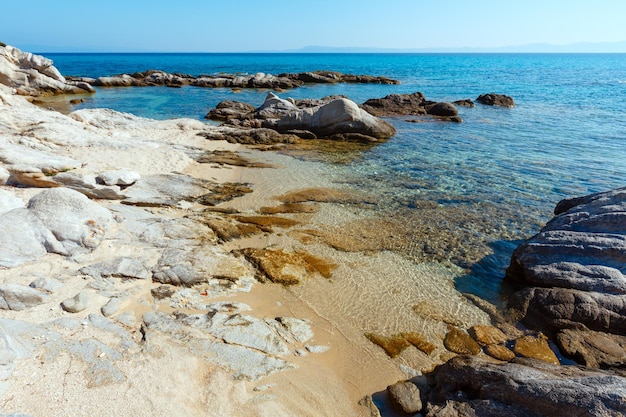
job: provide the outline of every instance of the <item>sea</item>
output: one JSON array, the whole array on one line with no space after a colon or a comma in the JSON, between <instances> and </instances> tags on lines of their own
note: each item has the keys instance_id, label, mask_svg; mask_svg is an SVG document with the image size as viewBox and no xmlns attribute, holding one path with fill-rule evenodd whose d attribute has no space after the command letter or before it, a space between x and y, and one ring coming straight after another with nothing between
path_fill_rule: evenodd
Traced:
<instances>
[{"instance_id":1,"label":"sea","mask_svg":"<svg viewBox=\"0 0 626 417\"><path fill-rule=\"evenodd\" d=\"M462 123L401 117L387 119L398 131L389 141L372 146L337 147L322 145L286 156L301 163L315 165L315 172L327 182L368 194L367 202L356 208L393 223L385 233L396 235L396 241L380 250L394 250L411 261L448 263L457 267L454 283L460 292L471 292L501 306L507 296L503 278L513 250L522 241L532 236L551 218L554 206L562 199L626 186L626 54L367 54L298 54L214 53L200 54L156 53L136 54L44 53L64 75L95 77L157 69L173 73L200 74L241 74L298 72L324 70L383 76L399 80L399 85L336 84L310 85L278 93L282 98L319 98L340 93L358 103L392 94L422 92L430 101L474 100L483 93L507 94L516 100L513 109L487 106L459 107ZM137 87L133 88L100 88L77 108L108 108L154 119L187 118L203 120L206 113L224 99L235 100L261 105L269 91L198 88Z\"/></svg>"}]
</instances>

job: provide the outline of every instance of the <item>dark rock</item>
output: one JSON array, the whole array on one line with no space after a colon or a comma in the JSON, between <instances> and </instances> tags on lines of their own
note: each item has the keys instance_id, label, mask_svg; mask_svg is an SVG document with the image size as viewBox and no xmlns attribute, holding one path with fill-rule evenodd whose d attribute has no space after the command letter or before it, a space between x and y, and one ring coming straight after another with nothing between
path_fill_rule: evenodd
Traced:
<instances>
[{"instance_id":1,"label":"dark rock","mask_svg":"<svg viewBox=\"0 0 626 417\"><path fill-rule=\"evenodd\" d=\"M454 105L458 106L469 107L471 108L475 107L474 102L470 99L464 99L460 100L457 100L453 102Z\"/></svg>"},{"instance_id":2,"label":"dark rock","mask_svg":"<svg viewBox=\"0 0 626 417\"><path fill-rule=\"evenodd\" d=\"M510 296L509 306L519 319L528 325L555 335L565 329L585 335L589 330L626 336L626 239L626 187L609 191L561 201L554 210L557 214L539 233L519 246L514 252L506 274L507 279L517 285L527 286ZM598 349L590 349L585 354L575 353L576 357L585 356L585 363L603 365L614 364L623 361L623 355L609 358L603 352L596 360L589 356ZM560 344L572 339L572 334L568 332L568 337L561 336L558 340ZM580 348L569 346L564 352L579 352Z\"/></svg>"},{"instance_id":3,"label":"dark rock","mask_svg":"<svg viewBox=\"0 0 626 417\"><path fill-rule=\"evenodd\" d=\"M626 336L621 336L599 332L590 331L578 331L570 329L564 329L557 334L556 339L563 354L567 355L583 365L594 368L605 367L623 367L626 362Z\"/></svg>"},{"instance_id":4,"label":"dark rock","mask_svg":"<svg viewBox=\"0 0 626 417\"><path fill-rule=\"evenodd\" d=\"M490 93L481 95L475 100L482 104L494 106L510 107L514 107L514 101L512 97L501 94Z\"/></svg>"},{"instance_id":5,"label":"dark rock","mask_svg":"<svg viewBox=\"0 0 626 417\"><path fill-rule=\"evenodd\" d=\"M426 416L562 416L622 416L626 411L626 379L609 372L592 370L574 366L557 366L534 360L518 358L509 363L497 364L478 357L462 356L453 358L445 364L438 367L428 375L430 387Z\"/></svg>"},{"instance_id":6,"label":"dark rock","mask_svg":"<svg viewBox=\"0 0 626 417\"><path fill-rule=\"evenodd\" d=\"M226 100L221 102L205 116L205 119L225 121L232 119L242 119L255 110L254 106L247 103L230 100Z\"/></svg>"},{"instance_id":7,"label":"dark rock","mask_svg":"<svg viewBox=\"0 0 626 417\"><path fill-rule=\"evenodd\" d=\"M453 104L444 102L439 102L427 107L427 114L443 117L450 117L458 115L458 110Z\"/></svg>"},{"instance_id":8,"label":"dark rock","mask_svg":"<svg viewBox=\"0 0 626 417\"><path fill-rule=\"evenodd\" d=\"M422 92L416 92L411 94L392 94L382 98L370 99L363 103L361 106L364 110L373 115L378 117L404 115L422 115L427 114L424 105L426 100Z\"/></svg>"},{"instance_id":9,"label":"dark rock","mask_svg":"<svg viewBox=\"0 0 626 417\"><path fill-rule=\"evenodd\" d=\"M236 143L252 145L267 145L285 143L294 143L299 139L296 135L280 133L273 129L265 128L245 129L229 128L228 130L218 131L208 131L198 134L210 140L225 140L231 143Z\"/></svg>"}]
</instances>

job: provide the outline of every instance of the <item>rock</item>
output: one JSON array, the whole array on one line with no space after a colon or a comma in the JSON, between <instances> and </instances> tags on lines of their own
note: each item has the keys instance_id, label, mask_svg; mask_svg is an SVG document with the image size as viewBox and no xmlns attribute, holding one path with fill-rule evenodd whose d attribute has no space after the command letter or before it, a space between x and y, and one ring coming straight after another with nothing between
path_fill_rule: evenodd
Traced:
<instances>
[{"instance_id":1,"label":"rock","mask_svg":"<svg viewBox=\"0 0 626 417\"><path fill-rule=\"evenodd\" d=\"M512 97L506 95L500 94L491 93L485 94L479 96L476 101L482 104L494 106L510 107L514 107L514 101Z\"/></svg>"},{"instance_id":2,"label":"rock","mask_svg":"<svg viewBox=\"0 0 626 417\"><path fill-rule=\"evenodd\" d=\"M0 144L0 160L10 174L9 183L20 185L45 188L52 187L58 187L60 184L55 181L53 175L81 167L81 162L75 160L67 157L56 155L52 153L40 150L32 149L12 142L3 140Z\"/></svg>"},{"instance_id":3,"label":"rock","mask_svg":"<svg viewBox=\"0 0 626 417\"><path fill-rule=\"evenodd\" d=\"M411 115L422 115L426 114L425 104L426 102L425 96L420 92L416 92L411 94L392 94L382 98L370 99L363 103L361 106L364 110L373 115L381 117L388 116Z\"/></svg>"},{"instance_id":4,"label":"rock","mask_svg":"<svg viewBox=\"0 0 626 417\"><path fill-rule=\"evenodd\" d=\"M240 166L254 168L273 168L274 166L265 163L253 161L236 152L224 150L216 150L214 151L210 151L199 157L197 161L200 163L212 163L222 165Z\"/></svg>"},{"instance_id":5,"label":"rock","mask_svg":"<svg viewBox=\"0 0 626 417\"><path fill-rule=\"evenodd\" d=\"M0 215L1 215L14 209L20 208L24 208L25 205L23 200L12 193L4 189L0 189Z\"/></svg>"},{"instance_id":6,"label":"rock","mask_svg":"<svg viewBox=\"0 0 626 417\"><path fill-rule=\"evenodd\" d=\"M190 85L198 87L219 88L232 88L233 90L245 88L291 89L307 83L335 83L339 82L354 83L398 84L398 81L383 77L363 75L345 74L336 72L320 71L293 74L289 73L280 74L276 76L271 74L259 73L248 75L221 74L217 75L201 75L197 77L186 74L171 74L156 70L150 70L132 74L123 74L106 77L100 77L96 79L72 78L77 84L81 81L97 86L115 87L140 86L150 86L163 85L171 87L179 87L185 85Z\"/></svg>"},{"instance_id":7,"label":"rock","mask_svg":"<svg viewBox=\"0 0 626 417\"><path fill-rule=\"evenodd\" d=\"M126 198L120 191L121 191L120 187L114 185L110 186L97 184L95 175L93 173L79 172L65 172L53 176L52 179L61 185L79 192L90 198L95 199L120 200Z\"/></svg>"},{"instance_id":8,"label":"rock","mask_svg":"<svg viewBox=\"0 0 626 417\"><path fill-rule=\"evenodd\" d=\"M342 98L330 102L320 107L301 109L289 113L269 125L280 132L284 132L292 130L307 130L322 138L332 136L336 134L361 134L372 138L372 141L388 139L395 134L395 129L388 123L371 115L357 106L354 102Z\"/></svg>"},{"instance_id":9,"label":"rock","mask_svg":"<svg viewBox=\"0 0 626 417\"><path fill-rule=\"evenodd\" d=\"M236 282L241 278L253 276L253 272L247 264L227 253L215 246L205 246L192 248L169 248L164 250L161 257L153 270L153 281L165 284L189 287L201 283L206 283L213 279L218 279L232 282Z\"/></svg>"},{"instance_id":10,"label":"rock","mask_svg":"<svg viewBox=\"0 0 626 417\"><path fill-rule=\"evenodd\" d=\"M105 208L90 200L84 195L72 190L63 188L57 188L44 191L31 198L27 208L51 231L69 255L75 255L91 251L100 245L113 219L111 213Z\"/></svg>"},{"instance_id":11,"label":"rock","mask_svg":"<svg viewBox=\"0 0 626 417\"><path fill-rule=\"evenodd\" d=\"M269 91L263 104L254 111L254 118L259 119L279 119L300 109L291 101L283 99Z\"/></svg>"},{"instance_id":12,"label":"rock","mask_svg":"<svg viewBox=\"0 0 626 417\"><path fill-rule=\"evenodd\" d=\"M24 52L12 46L0 44L0 83L12 88L16 88L21 95L31 95L35 96L49 94L82 94L96 92L92 87L83 83L76 83L68 82L53 65L54 62L42 56Z\"/></svg>"},{"instance_id":13,"label":"rock","mask_svg":"<svg viewBox=\"0 0 626 417\"><path fill-rule=\"evenodd\" d=\"M524 336L515 341L514 350L516 354L526 357L541 360L548 363L559 365L560 363L555 354L550 348L546 339L542 337Z\"/></svg>"},{"instance_id":14,"label":"rock","mask_svg":"<svg viewBox=\"0 0 626 417\"><path fill-rule=\"evenodd\" d=\"M475 107L474 102L470 99L461 99L463 100L458 100L453 102L454 105L459 106L467 107L471 108Z\"/></svg>"},{"instance_id":15,"label":"rock","mask_svg":"<svg viewBox=\"0 0 626 417\"><path fill-rule=\"evenodd\" d=\"M485 346L484 350L486 354L496 359L503 361L510 361L516 357L515 353L503 345L493 344Z\"/></svg>"},{"instance_id":16,"label":"rock","mask_svg":"<svg viewBox=\"0 0 626 417\"><path fill-rule=\"evenodd\" d=\"M231 143L235 143L255 145L268 145L282 143L295 143L299 138L292 134L280 133L273 129L267 128L238 128L228 127L221 130L215 130L203 132L199 135L211 140L225 140Z\"/></svg>"},{"instance_id":17,"label":"rock","mask_svg":"<svg viewBox=\"0 0 626 417\"><path fill-rule=\"evenodd\" d=\"M254 112L255 108L251 104L230 100L226 100L221 102L205 116L205 119L224 121L232 119L240 120L246 118L248 114Z\"/></svg>"},{"instance_id":18,"label":"rock","mask_svg":"<svg viewBox=\"0 0 626 417\"><path fill-rule=\"evenodd\" d=\"M64 255L68 254L63 246L37 216L27 209L15 209L0 215L0 237L0 267L9 268L15 267L25 263L37 260L43 256L48 252L58 253Z\"/></svg>"},{"instance_id":19,"label":"rock","mask_svg":"<svg viewBox=\"0 0 626 417\"><path fill-rule=\"evenodd\" d=\"M372 333L366 333L365 336L373 343L379 346L386 352L389 357L393 358L399 355L403 351L412 344L402 335L398 334L388 337L379 335Z\"/></svg>"},{"instance_id":20,"label":"rock","mask_svg":"<svg viewBox=\"0 0 626 417\"><path fill-rule=\"evenodd\" d=\"M113 297L104 305L101 308L101 312L103 316L108 317L112 316L113 315L118 312L121 305L121 301L118 297Z\"/></svg>"},{"instance_id":21,"label":"rock","mask_svg":"<svg viewBox=\"0 0 626 417\"><path fill-rule=\"evenodd\" d=\"M454 327L450 326L450 328L444 339L444 345L449 351L460 354L467 354L476 355L481 352L480 346L466 333Z\"/></svg>"},{"instance_id":22,"label":"rock","mask_svg":"<svg viewBox=\"0 0 626 417\"><path fill-rule=\"evenodd\" d=\"M141 259L125 257L119 257L109 261L102 262L81 268L79 272L83 274L98 278L116 278L139 279L150 279L152 275L151 271L147 268Z\"/></svg>"},{"instance_id":23,"label":"rock","mask_svg":"<svg viewBox=\"0 0 626 417\"><path fill-rule=\"evenodd\" d=\"M47 302L49 297L43 292L30 287L17 284L0 284L0 310L13 310L20 311Z\"/></svg>"},{"instance_id":24,"label":"rock","mask_svg":"<svg viewBox=\"0 0 626 417\"><path fill-rule=\"evenodd\" d=\"M246 248L236 252L242 255L258 269L257 278L262 282L268 282L279 283L286 286L299 284L303 280L307 279L311 275L316 273L326 278L330 278L332 274L332 270L337 267L332 262L316 257L305 252L299 252L289 253L282 250L271 250L252 248Z\"/></svg>"},{"instance_id":25,"label":"rock","mask_svg":"<svg viewBox=\"0 0 626 417\"><path fill-rule=\"evenodd\" d=\"M313 333L310 326L310 322L306 320L289 317L277 317L275 320L283 326L287 331L297 342L303 343L313 338Z\"/></svg>"},{"instance_id":26,"label":"rock","mask_svg":"<svg viewBox=\"0 0 626 417\"><path fill-rule=\"evenodd\" d=\"M0 185L5 185L7 182L10 176L10 174L8 170L3 166L0 166Z\"/></svg>"},{"instance_id":27,"label":"rock","mask_svg":"<svg viewBox=\"0 0 626 417\"><path fill-rule=\"evenodd\" d=\"M367 409L366 414L367 412L368 417L381 417L380 411L374 402L372 397L373 396L369 395L359 400L358 404L363 407Z\"/></svg>"},{"instance_id":28,"label":"rock","mask_svg":"<svg viewBox=\"0 0 626 417\"><path fill-rule=\"evenodd\" d=\"M193 201L211 192L212 188L215 184L209 181L201 180L182 174L157 174L159 175L144 176L132 185L125 189L123 193L126 197L124 204L143 206L175 206L183 201Z\"/></svg>"},{"instance_id":29,"label":"rock","mask_svg":"<svg viewBox=\"0 0 626 417\"><path fill-rule=\"evenodd\" d=\"M128 186L133 184L137 182L141 177L141 176L138 172L129 170L115 170L113 171L109 171L101 172L96 178L96 180L109 186L117 185L122 186Z\"/></svg>"},{"instance_id":30,"label":"rock","mask_svg":"<svg viewBox=\"0 0 626 417\"><path fill-rule=\"evenodd\" d=\"M487 345L500 344L507 342L508 338L502 331L497 328L492 326L480 325L474 325L469 330L469 334L478 342L483 345Z\"/></svg>"},{"instance_id":31,"label":"rock","mask_svg":"<svg viewBox=\"0 0 626 417\"><path fill-rule=\"evenodd\" d=\"M563 329L557 333L556 339L562 353L567 356L586 366L594 368L607 367L622 367L626 360L626 336L622 336L586 330Z\"/></svg>"},{"instance_id":32,"label":"rock","mask_svg":"<svg viewBox=\"0 0 626 417\"><path fill-rule=\"evenodd\" d=\"M589 330L626 336L626 187L563 201L556 206L554 218L536 235L519 246L514 252L506 272L506 279L526 288L517 291L510 297L509 306L518 318L528 325L553 335L565 328L585 333ZM588 363L602 363L607 358L603 355L603 359L593 360L587 356ZM615 363L620 358L612 358L608 362Z\"/></svg>"},{"instance_id":33,"label":"rock","mask_svg":"<svg viewBox=\"0 0 626 417\"><path fill-rule=\"evenodd\" d=\"M453 104L444 102L439 102L427 107L427 114L443 117L449 117L458 116L458 110Z\"/></svg>"},{"instance_id":34,"label":"rock","mask_svg":"<svg viewBox=\"0 0 626 417\"><path fill-rule=\"evenodd\" d=\"M191 350L204 357L211 362L232 370L234 379L256 380L275 372L295 367L295 366L276 356L284 356L290 352L279 335L263 320L242 314L236 306L229 303L216 303L213 310L209 305L210 313L205 315L196 314L171 316L163 313L148 313L143 316L146 327L146 341L150 342L151 332L158 331L167 333L173 336Z\"/></svg>"},{"instance_id":35,"label":"rock","mask_svg":"<svg viewBox=\"0 0 626 417\"><path fill-rule=\"evenodd\" d=\"M393 404L398 410L407 414L414 414L420 412L423 406L420 396L420 392L417 386L413 383L409 381L404 382L400 382L387 387L387 392Z\"/></svg>"},{"instance_id":36,"label":"rock","mask_svg":"<svg viewBox=\"0 0 626 417\"><path fill-rule=\"evenodd\" d=\"M452 359L445 364L437 367L428 377L430 388L425 416L429 417L440 416L492 416L503 415L521 417L531 416L535 417L563 415L579 416L620 416L626 414L626 379L607 372L593 370L572 366L554 366L540 361L518 358L508 363L493 363L487 360L471 356L461 356Z\"/></svg>"},{"instance_id":37,"label":"rock","mask_svg":"<svg viewBox=\"0 0 626 417\"><path fill-rule=\"evenodd\" d=\"M89 306L90 300L88 295L85 291L81 291L73 297L65 300L61 303L61 307L62 307L64 311L71 313L76 313L80 312L84 310Z\"/></svg>"},{"instance_id":38,"label":"rock","mask_svg":"<svg viewBox=\"0 0 626 417\"><path fill-rule=\"evenodd\" d=\"M30 282L29 287L36 289L42 290L48 293L54 293L63 286L63 284L55 280L50 279L42 276Z\"/></svg>"}]
</instances>

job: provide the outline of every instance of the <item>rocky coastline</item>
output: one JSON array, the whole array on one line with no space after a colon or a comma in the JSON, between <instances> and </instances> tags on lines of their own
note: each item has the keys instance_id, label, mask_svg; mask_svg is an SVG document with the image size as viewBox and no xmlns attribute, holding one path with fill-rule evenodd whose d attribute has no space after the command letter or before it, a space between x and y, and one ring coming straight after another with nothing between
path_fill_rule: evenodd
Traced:
<instances>
[{"instance_id":1,"label":"rocky coastline","mask_svg":"<svg viewBox=\"0 0 626 417\"><path fill-rule=\"evenodd\" d=\"M418 93L369 100L359 105L344 97L294 101L270 93L258 109L240 102L223 102L206 117L225 122L219 127L188 119L156 121L103 109L75 111L66 115L35 106L20 96L92 93L92 85L202 85L212 87L286 89L313 82L395 82L384 78L320 72L242 77L195 77L151 71L100 81L63 77L47 59L0 45L0 336L0 415L56 416L73 409L89 415L243 415L380 416L377 406L390 401L402 415L446 416L541 415L559 414L614 416L626 414L626 344L625 235L626 190L620 189L559 202L552 221L515 251L506 277L517 286L505 312L475 297L440 288L455 303L453 314L427 300L412 304L416 319L431 323L428 331L387 334L382 325L364 331L307 298L318 293L332 306L342 267L326 250L309 243L322 235L309 224L325 204L356 205L365 197L330 188L298 188L241 207L235 202L258 192L251 180L262 170L277 170L244 144L272 146L317 138L374 143L390 139L396 131L383 117L424 116L459 122L457 107L474 105L471 100L436 104ZM513 106L512 97L489 93L476 100L487 105ZM579 365L563 365L552 344ZM337 363L357 363L369 369L345 369ZM386 392L373 393L381 383L390 385ZM352 267L365 261L354 257Z\"/></svg>"},{"instance_id":2,"label":"rocky coastline","mask_svg":"<svg viewBox=\"0 0 626 417\"><path fill-rule=\"evenodd\" d=\"M99 87L130 87L165 86L175 88L186 86L190 86L210 88L230 88L234 89L253 88L264 88L278 90L284 90L296 88L306 84L331 84L342 83L365 84L399 84L399 81L380 76L345 74L334 71L319 71L296 73L284 73L276 75L261 73L241 75L235 74L204 75L194 76L189 74L169 73L158 70L149 70L130 74L122 74L95 78L79 77L67 77L72 81Z\"/></svg>"}]
</instances>

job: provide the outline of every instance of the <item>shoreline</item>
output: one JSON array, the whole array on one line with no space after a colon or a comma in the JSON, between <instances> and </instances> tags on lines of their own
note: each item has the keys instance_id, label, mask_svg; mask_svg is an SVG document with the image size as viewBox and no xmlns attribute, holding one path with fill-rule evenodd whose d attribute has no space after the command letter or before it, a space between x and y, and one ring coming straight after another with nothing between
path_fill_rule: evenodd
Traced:
<instances>
[{"instance_id":1,"label":"shoreline","mask_svg":"<svg viewBox=\"0 0 626 417\"><path fill-rule=\"evenodd\" d=\"M209 405L217 415L370 415L360 401L402 380L421 380L438 365L477 361L486 369L508 355L533 358L559 364L543 335L518 329L489 303L460 293L453 283L462 269L449 263L418 261L393 245L398 229L368 207L372 199L323 172L320 164L211 138L227 136L230 131L189 119L158 121L104 109L76 111L67 116L35 107L0 85L0 133L6 141L0 149L10 176L1 191L0 228L17 246L1 245L0 298L7 312L0 321L4 337L0 394L9 411L59 416L67 406L94 415L105 409L107 414L162 415L182 412L175 405L184 404L185 415L205 415ZM39 242L18 240L30 234L45 241L43 254L30 251ZM131 398L133 391L150 392L134 404ZM490 347L501 347L498 354L491 353ZM43 222L45 229L30 229ZM505 346L515 344L515 354ZM35 396L44 401L30 403Z\"/></svg>"}]
</instances>

